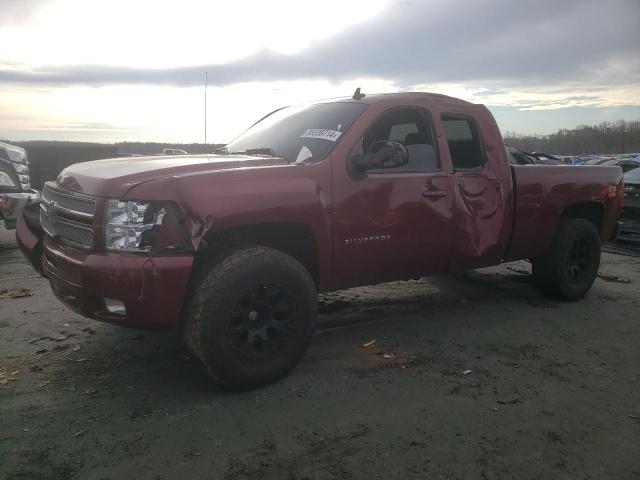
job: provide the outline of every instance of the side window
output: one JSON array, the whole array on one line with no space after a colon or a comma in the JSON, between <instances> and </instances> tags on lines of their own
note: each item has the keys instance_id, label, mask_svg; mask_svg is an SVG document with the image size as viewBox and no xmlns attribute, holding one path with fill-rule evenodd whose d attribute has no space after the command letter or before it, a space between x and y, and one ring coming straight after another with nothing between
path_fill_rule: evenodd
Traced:
<instances>
[{"instance_id":1,"label":"side window","mask_svg":"<svg viewBox=\"0 0 640 480\"><path fill-rule=\"evenodd\" d=\"M369 173L383 173L428 172L438 170L440 166L437 152L435 147L433 131L427 117L422 111L415 108L400 108L387 112L376 121L363 136L361 144L364 153L368 152L369 147L374 141L389 140L396 141L405 145L409 154L409 162L405 165L390 169L369 170Z\"/></svg>"},{"instance_id":2,"label":"side window","mask_svg":"<svg viewBox=\"0 0 640 480\"><path fill-rule=\"evenodd\" d=\"M412 134L419 133L418 126L414 123L407 123L403 124L397 124L392 126L390 132L389 136L389 140L393 140L398 142L403 143L408 134Z\"/></svg>"},{"instance_id":3,"label":"side window","mask_svg":"<svg viewBox=\"0 0 640 480\"><path fill-rule=\"evenodd\" d=\"M450 153L454 169L458 170L479 169L484 165L484 158L483 149L477 129L473 122L468 119L460 117L443 115L441 118L445 132Z\"/></svg>"}]
</instances>

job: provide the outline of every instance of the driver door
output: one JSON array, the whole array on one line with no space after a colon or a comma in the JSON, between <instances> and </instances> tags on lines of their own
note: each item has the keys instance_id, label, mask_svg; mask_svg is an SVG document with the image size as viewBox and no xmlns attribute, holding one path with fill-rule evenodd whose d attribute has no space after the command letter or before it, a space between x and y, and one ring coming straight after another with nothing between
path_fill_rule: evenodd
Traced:
<instances>
[{"instance_id":1,"label":"driver door","mask_svg":"<svg viewBox=\"0 0 640 480\"><path fill-rule=\"evenodd\" d=\"M452 245L452 216L453 206L452 173L441 168L430 116L425 110L413 107L398 107L382 112L363 128L351 150L334 158L333 179L334 210L333 214L334 278L337 288L411 278L445 271L451 255ZM409 152L408 164L392 168L369 170L364 177L358 177L346 167L349 156L365 153L373 142L390 140L403 143Z\"/></svg>"}]
</instances>

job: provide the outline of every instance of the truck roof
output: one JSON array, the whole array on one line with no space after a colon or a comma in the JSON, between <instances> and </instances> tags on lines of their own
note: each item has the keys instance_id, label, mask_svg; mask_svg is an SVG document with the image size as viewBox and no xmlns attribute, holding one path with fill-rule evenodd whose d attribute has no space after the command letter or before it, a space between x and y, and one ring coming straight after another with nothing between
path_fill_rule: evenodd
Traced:
<instances>
[{"instance_id":1,"label":"truck roof","mask_svg":"<svg viewBox=\"0 0 640 480\"><path fill-rule=\"evenodd\" d=\"M444 105L449 107L453 106L468 107L478 105L467 101L441 94L425 92L403 92L374 94L367 94L358 101L352 97L339 97L320 100L311 103L320 103L329 101L342 102L354 102L363 103L369 105L385 101L390 101L407 102L421 100L427 100L433 103Z\"/></svg>"}]
</instances>

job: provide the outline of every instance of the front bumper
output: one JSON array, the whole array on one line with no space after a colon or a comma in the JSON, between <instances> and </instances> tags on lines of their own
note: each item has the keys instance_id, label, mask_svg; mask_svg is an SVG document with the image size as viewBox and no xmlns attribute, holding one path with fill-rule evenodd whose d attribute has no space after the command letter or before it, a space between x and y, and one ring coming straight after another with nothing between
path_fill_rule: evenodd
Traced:
<instances>
[{"instance_id":1,"label":"front bumper","mask_svg":"<svg viewBox=\"0 0 640 480\"><path fill-rule=\"evenodd\" d=\"M190 255L160 256L147 256L134 254L92 253L88 254L45 237L43 252L41 256L42 267L56 297L73 310L89 318L134 328L149 330L164 330L178 327L194 258ZM105 303L105 298L122 302L126 310L121 314L109 312Z\"/></svg>"},{"instance_id":2,"label":"front bumper","mask_svg":"<svg viewBox=\"0 0 640 480\"><path fill-rule=\"evenodd\" d=\"M0 212L4 221L6 229L12 229L16 228L17 220L23 208L28 205L40 201L40 194L36 191L26 192L6 193L0 194Z\"/></svg>"},{"instance_id":3,"label":"front bumper","mask_svg":"<svg viewBox=\"0 0 640 480\"><path fill-rule=\"evenodd\" d=\"M616 242L623 242L633 244L637 247L640 246L640 221L633 219L622 219L615 238Z\"/></svg>"},{"instance_id":4,"label":"front bumper","mask_svg":"<svg viewBox=\"0 0 640 480\"><path fill-rule=\"evenodd\" d=\"M636 195L632 197L625 196L624 202L619 221L619 225L616 236L616 242L620 242L627 243L636 247L640 246L640 197Z\"/></svg>"}]
</instances>

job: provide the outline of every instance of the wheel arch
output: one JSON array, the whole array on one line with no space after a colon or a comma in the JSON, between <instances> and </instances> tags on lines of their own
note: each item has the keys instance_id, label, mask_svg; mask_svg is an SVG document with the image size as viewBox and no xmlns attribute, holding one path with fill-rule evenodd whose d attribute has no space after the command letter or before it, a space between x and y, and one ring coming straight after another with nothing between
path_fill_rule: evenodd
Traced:
<instances>
[{"instance_id":1,"label":"wheel arch","mask_svg":"<svg viewBox=\"0 0 640 480\"><path fill-rule=\"evenodd\" d=\"M581 202L583 203L572 204L565 207L564 208L561 213L561 218L571 217L572 218L580 218L589 221L593 224L600 235L602 235L604 223L604 207L601 203L595 202Z\"/></svg>"},{"instance_id":2,"label":"wheel arch","mask_svg":"<svg viewBox=\"0 0 640 480\"><path fill-rule=\"evenodd\" d=\"M306 268L317 287L320 281L319 257L316 238L311 228L307 225L299 222L289 221L242 225L217 231L208 232L204 237L204 241L196 256L196 265L201 264L208 259L222 255L226 252L238 247L253 245L259 245L275 249L287 254L294 258Z\"/></svg>"}]
</instances>

